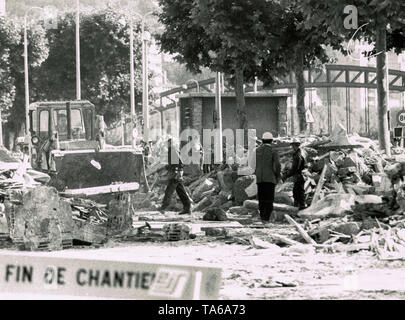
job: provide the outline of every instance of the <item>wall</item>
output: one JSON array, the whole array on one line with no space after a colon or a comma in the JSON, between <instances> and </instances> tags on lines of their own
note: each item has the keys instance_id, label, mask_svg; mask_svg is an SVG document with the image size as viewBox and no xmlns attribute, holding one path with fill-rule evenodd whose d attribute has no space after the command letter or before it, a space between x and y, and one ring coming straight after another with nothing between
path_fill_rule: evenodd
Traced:
<instances>
[{"instance_id":1,"label":"wall","mask_svg":"<svg viewBox=\"0 0 405 320\"><path fill-rule=\"evenodd\" d=\"M274 136L287 134L287 96L273 96L269 95L261 95L256 97L252 96L245 96L249 129L256 129L256 134L259 138L266 130L272 132ZM198 130L201 134L203 128L209 129L213 129L213 114L215 106L215 96L209 96L193 97L184 95L183 97L180 97L181 119L181 130L189 127ZM228 128L233 129L237 129L238 125L236 109L236 100L234 96L222 96L222 124L223 130Z\"/></svg>"}]
</instances>

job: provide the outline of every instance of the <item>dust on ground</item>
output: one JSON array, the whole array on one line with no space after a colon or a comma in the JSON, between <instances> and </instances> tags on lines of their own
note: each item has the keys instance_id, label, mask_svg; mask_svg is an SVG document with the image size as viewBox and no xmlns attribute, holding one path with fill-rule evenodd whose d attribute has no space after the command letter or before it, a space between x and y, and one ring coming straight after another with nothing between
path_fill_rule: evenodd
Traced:
<instances>
[{"instance_id":1,"label":"dust on ground","mask_svg":"<svg viewBox=\"0 0 405 320\"><path fill-rule=\"evenodd\" d=\"M94 259L105 259L119 261L137 261L185 264L208 264L222 269L222 282L219 296L220 300L236 299L258 300L266 299L405 299L405 261L379 261L371 251L361 251L353 254L341 253L329 253L315 252L309 249L301 252L291 252L290 248L270 249L255 249L249 246L236 244L227 244L223 241L209 237L200 236L195 239L175 242L160 242L126 243L110 241L101 248L78 248L63 251L44 253L48 256Z\"/></svg>"}]
</instances>

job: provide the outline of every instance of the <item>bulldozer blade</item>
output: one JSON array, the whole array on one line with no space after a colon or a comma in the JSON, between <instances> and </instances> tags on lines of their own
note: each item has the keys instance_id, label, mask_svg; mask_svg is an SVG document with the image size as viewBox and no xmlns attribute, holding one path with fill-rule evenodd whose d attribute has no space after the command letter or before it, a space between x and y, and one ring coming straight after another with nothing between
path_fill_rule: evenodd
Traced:
<instances>
[{"instance_id":1,"label":"bulldozer blade","mask_svg":"<svg viewBox=\"0 0 405 320\"><path fill-rule=\"evenodd\" d=\"M67 189L81 189L112 185L113 184L140 182L143 169L143 155L132 150L126 150L118 149L116 150L100 150L102 151L88 150L58 151L53 154L55 162L56 172L51 175L51 180L49 184L53 186L59 191L63 191Z\"/></svg>"}]
</instances>

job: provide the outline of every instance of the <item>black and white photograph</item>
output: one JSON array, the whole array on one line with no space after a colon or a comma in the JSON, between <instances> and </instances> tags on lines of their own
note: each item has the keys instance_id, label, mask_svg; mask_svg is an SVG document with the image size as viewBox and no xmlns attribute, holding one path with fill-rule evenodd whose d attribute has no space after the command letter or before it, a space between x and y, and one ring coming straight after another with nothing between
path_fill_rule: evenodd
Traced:
<instances>
[{"instance_id":1,"label":"black and white photograph","mask_svg":"<svg viewBox=\"0 0 405 320\"><path fill-rule=\"evenodd\" d=\"M405 300L405 0L0 0L0 300L142 300L150 319L229 317L244 319L253 318L253 311L271 309L270 300Z\"/></svg>"}]
</instances>

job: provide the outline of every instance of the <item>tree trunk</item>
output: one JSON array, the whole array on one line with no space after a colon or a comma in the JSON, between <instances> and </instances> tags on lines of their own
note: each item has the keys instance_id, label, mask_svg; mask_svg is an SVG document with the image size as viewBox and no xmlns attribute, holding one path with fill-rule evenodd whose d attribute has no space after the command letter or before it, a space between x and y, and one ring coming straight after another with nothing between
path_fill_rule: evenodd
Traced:
<instances>
[{"instance_id":1,"label":"tree trunk","mask_svg":"<svg viewBox=\"0 0 405 320\"><path fill-rule=\"evenodd\" d=\"M246 146L247 144L247 139L248 122L247 117L245 100L244 91L244 80L243 69L238 67L235 71L236 84L235 85L235 90L237 109L237 118L239 126L237 127L244 130L244 142Z\"/></svg>"},{"instance_id":2,"label":"tree trunk","mask_svg":"<svg viewBox=\"0 0 405 320\"><path fill-rule=\"evenodd\" d=\"M391 155L390 146L390 135L388 123L388 72L387 60L386 47L386 23L381 22L378 26L376 32L377 32L376 37L377 64L377 84L378 106L378 133L380 148L381 150L385 150L386 153L389 157Z\"/></svg>"},{"instance_id":3,"label":"tree trunk","mask_svg":"<svg viewBox=\"0 0 405 320\"><path fill-rule=\"evenodd\" d=\"M307 127L306 119L305 98L305 92L304 69L304 55L302 50L298 50L296 60L295 76L296 82L297 109L299 121L299 131L302 132L306 131Z\"/></svg>"}]
</instances>

